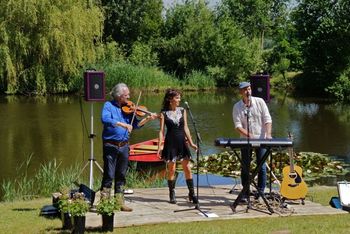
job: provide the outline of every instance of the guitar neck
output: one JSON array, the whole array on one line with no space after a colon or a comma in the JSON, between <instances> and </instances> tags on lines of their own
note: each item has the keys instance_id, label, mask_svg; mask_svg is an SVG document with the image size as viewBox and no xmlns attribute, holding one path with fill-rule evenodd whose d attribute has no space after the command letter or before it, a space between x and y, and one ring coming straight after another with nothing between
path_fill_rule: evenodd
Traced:
<instances>
[{"instance_id":1,"label":"guitar neck","mask_svg":"<svg viewBox=\"0 0 350 234\"><path fill-rule=\"evenodd\" d=\"M290 172L293 173L294 172L294 168L293 155L293 150L294 149L290 148L289 153L290 167Z\"/></svg>"},{"instance_id":2,"label":"guitar neck","mask_svg":"<svg viewBox=\"0 0 350 234\"><path fill-rule=\"evenodd\" d=\"M289 152L290 168L290 172L293 173L294 173L294 161L293 163L294 152L293 147L291 147L289 148ZM292 137L291 133L288 134L290 139L293 140L293 135Z\"/></svg>"}]
</instances>

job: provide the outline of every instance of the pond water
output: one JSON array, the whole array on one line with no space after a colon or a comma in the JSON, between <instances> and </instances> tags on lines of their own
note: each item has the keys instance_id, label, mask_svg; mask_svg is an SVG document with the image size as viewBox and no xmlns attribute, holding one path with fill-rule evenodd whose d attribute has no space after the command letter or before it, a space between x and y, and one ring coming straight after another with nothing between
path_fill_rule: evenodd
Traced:
<instances>
[{"instance_id":1,"label":"pond water","mask_svg":"<svg viewBox=\"0 0 350 234\"><path fill-rule=\"evenodd\" d=\"M100 121L100 114L103 103L85 102L82 97L74 96L29 97L8 96L0 98L0 156L1 160L0 169L0 180L12 178L20 173L17 169L29 155L33 155L29 169L30 174L39 168L40 164L56 159L60 163L62 168L67 167L77 162L87 163L90 155L90 142L89 135L92 129L96 136L93 140L94 152L94 157L102 166L102 156L101 135L102 125ZM290 131L294 136L295 151L309 151L329 154L345 161L350 162L350 146L348 142L350 138L350 105L338 105L323 100L297 99L275 94L268 104L273 120L273 136L277 138L282 137L287 137ZM182 101L187 101L193 114L195 123L202 140L201 148L203 155L218 153L226 149L214 146L214 140L219 137L228 137L237 138L238 134L234 130L232 119L232 105L240 99L233 90L222 90L213 92L187 93L183 95ZM133 131L131 141L134 143L158 137L159 121L153 121L141 129ZM163 94L147 94L143 93L140 104L145 105L149 111L158 112L162 103ZM193 137L195 137L192 122L189 118L189 126ZM131 95L136 99L139 94L135 93ZM91 128L91 117L93 117L93 128Z\"/></svg>"}]
</instances>

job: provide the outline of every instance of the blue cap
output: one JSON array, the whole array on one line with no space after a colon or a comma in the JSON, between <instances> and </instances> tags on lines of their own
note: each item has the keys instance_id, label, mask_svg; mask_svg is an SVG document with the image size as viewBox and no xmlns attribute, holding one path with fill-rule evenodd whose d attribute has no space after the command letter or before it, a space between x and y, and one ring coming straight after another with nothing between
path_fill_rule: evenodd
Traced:
<instances>
[{"instance_id":1,"label":"blue cap","mask_svg":"<svg viewBox=\"0 0 350 234\"><path fill-rule=\"evenodd\" d=\"M239 89L242 89L250 86L252 85L248 82L242 82L240 83L239 84Z\"/></svg>"}]
</instances>

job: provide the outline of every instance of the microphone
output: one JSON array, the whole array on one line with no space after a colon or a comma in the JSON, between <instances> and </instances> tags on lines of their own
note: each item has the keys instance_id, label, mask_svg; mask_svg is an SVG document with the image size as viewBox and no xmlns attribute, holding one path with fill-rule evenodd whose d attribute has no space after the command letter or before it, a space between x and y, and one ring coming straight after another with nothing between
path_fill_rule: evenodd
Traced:
<instances>
[{"instance_id":1,"label":"microphone","mask_svg":"<svg viewBox=\"0 0 350 234\"><path fill-rule=\"evenodd\" d=\"M187 109L189 110L190 109L189 105L187 101L184 102L184 103Z\"/></svg>"},{"instance_id":2,"label":"microphone","mask_svg":"<svg viewBox=\"0 0 350 234\"><path fill-rule=\"evenodd\" d=\"M251 105L251 92L248 91L246 95L248 99L247 107L250 107Z\"/></svg>"},{"instance_id":3,"label":"microphone","mask_svg":"<svg viewBox=\"0 0 350 234\"><path fill-rule=\"evenodd\" d=\"M248 91L246 95L248 98L249 100L251 97L251 92Z\"/></svg>"}]
</instances>

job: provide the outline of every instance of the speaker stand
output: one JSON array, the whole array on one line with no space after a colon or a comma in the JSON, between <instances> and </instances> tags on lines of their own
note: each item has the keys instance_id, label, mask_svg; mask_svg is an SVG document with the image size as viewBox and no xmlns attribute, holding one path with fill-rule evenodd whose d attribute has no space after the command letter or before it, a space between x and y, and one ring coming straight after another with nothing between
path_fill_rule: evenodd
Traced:
<instances>
[{"instance_id":1,"label":"speaker stand","mask_svg":"<svg viewBox=\"0 0 350 234\"><path fill-rule=\"evenodd\" d=\"M91 121L91 132L89 136L90 140L90 157L88 161L83 168L81 172L89 165L90 165L89 184L89 188L92 189L93 185L93 164L95 164L103 174L103 169L94 158L94 145L93 138L97 136L94 134L94 130L93 126L94 120L93 103L91 101L90 123ZM80 172L79 176L81 174Z\"/></svg>"}]
</instances>

